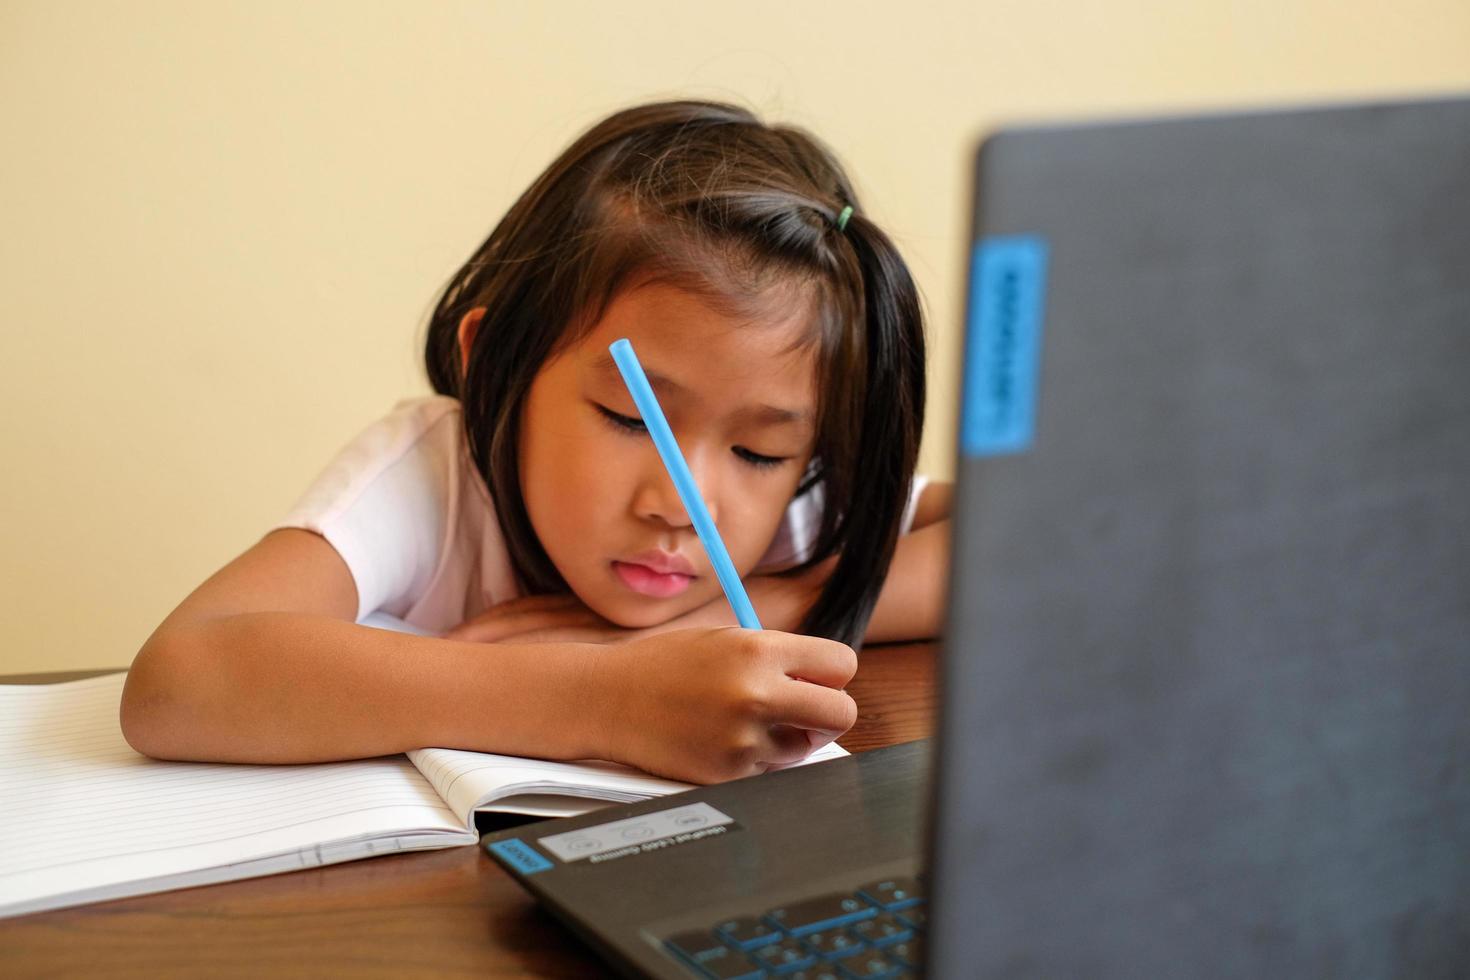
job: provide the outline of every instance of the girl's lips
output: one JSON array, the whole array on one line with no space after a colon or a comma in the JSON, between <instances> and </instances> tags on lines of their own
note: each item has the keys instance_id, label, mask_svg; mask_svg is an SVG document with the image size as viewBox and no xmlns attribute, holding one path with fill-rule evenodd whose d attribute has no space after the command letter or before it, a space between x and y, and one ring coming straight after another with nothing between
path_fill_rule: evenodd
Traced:
<instances>
[{"instance_id":1,"label":"girl's lips","mask_svg":"<svg viewBox=\"0 0 1470 980\"><path fill-rule=\"evenodd\" d=\"M644 565L614 560L611 565L620 579L629 589L642 595L657 598L669 598L680 594L688 588L693 576L674 572L664 573L658 572Z\"/></svg>"}]
</instances>

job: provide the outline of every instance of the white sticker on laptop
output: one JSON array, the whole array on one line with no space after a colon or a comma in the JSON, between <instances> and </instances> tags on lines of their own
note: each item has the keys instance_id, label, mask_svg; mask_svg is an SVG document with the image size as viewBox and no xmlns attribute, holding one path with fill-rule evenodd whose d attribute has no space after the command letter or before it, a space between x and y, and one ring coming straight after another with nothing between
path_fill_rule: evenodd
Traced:
<instances>
[{"instance_id":1,"label":"white sticker on laptop","mask_svg":"<svg viewBox=\"0 0 1470 980\"><path fill-rule=\"evenodd\" d=\"M706 803L700 802L536 839L540 846L566 863L583 860L595 863L652 851L726 833L734 828L735 820Z\"/></svg>"}]
</instances>

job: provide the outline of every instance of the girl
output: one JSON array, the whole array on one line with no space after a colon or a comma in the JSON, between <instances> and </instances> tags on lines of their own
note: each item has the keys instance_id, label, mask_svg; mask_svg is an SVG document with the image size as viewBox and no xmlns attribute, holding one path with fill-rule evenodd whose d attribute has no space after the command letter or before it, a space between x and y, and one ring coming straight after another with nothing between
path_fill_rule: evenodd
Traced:
<instances>
[{"instance_id":1,"label":"girl","mask_svg":"<svg viewBox=\"0 0 1470 980\"><path fill-rule=\"evenodd\" d=\"M437 396L402 403L343 450L278 528L195 590L155 631L135 658L120 710L124 734L136 750L158 758L277 763L368 757L430 745L556 758L606 758L683 780L719 781L795 761L851 727L857 709L842 689L857 668L851 644L935 635L945 560L948 489L913 478L924 407L924 337L915 287L889 239L862 214L847 178L828 152L802 131L765 125L735 106L674 101L620 111L581 137L530 187L450 283L429 321L425 363ZM632 339L767 631L737 630L713 572L606 349L619 336ZM431 635L413 635L356 625L371 613L393 614Z\"/></svg>"}]
</instances>

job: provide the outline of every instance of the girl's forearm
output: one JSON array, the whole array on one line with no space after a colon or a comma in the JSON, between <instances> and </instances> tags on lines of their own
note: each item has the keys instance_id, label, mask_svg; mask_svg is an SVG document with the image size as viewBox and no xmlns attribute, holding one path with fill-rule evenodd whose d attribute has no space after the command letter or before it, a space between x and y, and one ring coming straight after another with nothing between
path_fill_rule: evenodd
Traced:
<instances>
[{"instance_id":1,"label":"girl's forearm","mask_svg":"<svg viewBox=\"0 0 1470 980\"><path fill-rule=\"evenodd\" d=\"M946 519L931 523L899 538L892 562L864 637L866 643L926 640L938 637L942 629L950 560L950 521Z\"/></svg>"},{"instance_id":2,"label":"girl's forearm","mask_svg":"<svg viewBox=\"0 0 1470 980\"><path fill-rule=\"evenodd\" d=\"M948 577L950 521L943 518L899 538L895 553L864 638L866 643L925 640L937 637L941 630ZM764 628L795 631L819 592L837 559L831 558L799 576L787 577L772 575L753 576L745 583ZM722 601L703 608L701 623L734 625L735 617Z\"/></svg>"},{"instance_id":3,"label":"girl's forearm","mask_svg":"<svg viewBox=\"0 0 1470 980\"><path fill-rule=\"evenodd\" d=\"M586 708L598 700L587 688L600 648L584 644L479 644L400 634L315 615L268 612L239 614L161 630L142 648L129 673L121 708L122 731L133 747L153 757L224 762L301 763L392 754L427 745L557 758L598 756L601 736Z\"/></svg>"}]
</instances>

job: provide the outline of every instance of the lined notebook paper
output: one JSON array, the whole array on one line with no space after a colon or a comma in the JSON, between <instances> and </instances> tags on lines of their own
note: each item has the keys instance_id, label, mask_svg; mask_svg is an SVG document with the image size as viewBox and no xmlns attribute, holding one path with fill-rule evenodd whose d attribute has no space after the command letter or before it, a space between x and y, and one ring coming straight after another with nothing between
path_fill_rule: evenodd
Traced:
<instances>
[{"instance_id":1,"label":"lined notebook paper","mask_svg":"<svg viewBox=\"0 0 1470 980\"><path fill-rule=\"evenodd\" d=\"M0 687L0 914L14 914L75 903L303 868L400 850L474 842L476 838L404 756L298 767L161 762L136 754L123 739L117 718L124 673L57 685Z\"/></svg>"},{"instance_id":2,"label":"lined notebook paper","mask_svg":"<svg viewBox=\"0 0 1470 980\"><path fill-rule=\"evenodd\" d=\"M288 766L161 762L135 753L122 737L117 717L125 673L61 684L29 686L0 685L0 916L305 868L393 852L476 843L472 815L479 808L558 816L678 792L690 786L609 763L563 763L444 749L352 762ZM834 743L812 754L809 763L848 754Z\"/></svg>"}]
</instances>

